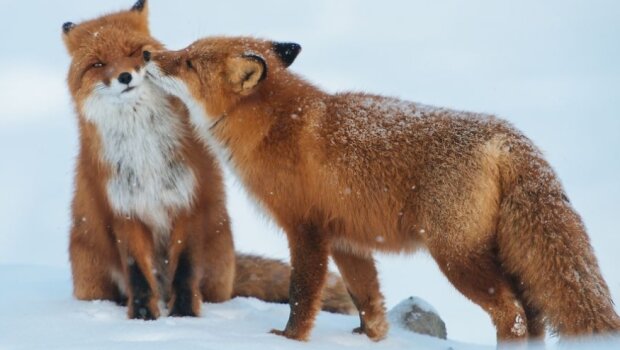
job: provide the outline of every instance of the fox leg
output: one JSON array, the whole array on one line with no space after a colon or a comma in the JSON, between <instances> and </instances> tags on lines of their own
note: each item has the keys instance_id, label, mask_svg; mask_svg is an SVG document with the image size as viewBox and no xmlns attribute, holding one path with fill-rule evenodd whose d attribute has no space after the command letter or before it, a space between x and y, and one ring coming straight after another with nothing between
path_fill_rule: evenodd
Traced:
<instances>
[{"instance_id":1,"label":"fox leg","mask_svg":"<svg viewBox=\"0 0 620 350\"><path fill-rule=\"evenodd\" d=\"M203 253L202 261L203 261L205 272L202 282L201 288L203 300L214 303L226 301L232 299L236 267L236 261L234 247L230 225L230 221L225 207L220 210L211 209L207 215L206 230L207 232L202 249Z\"/></svg>"},{"instance_id":2,"label":"fox leg","mask_svg":"<svg viewBox=\"0 0 620 350\"><path fill-rule=\"evenodd\" d=\"M202 257L198 253L203 243L201 236L205 234L200 215L195 216L177 218L176 224L172 231L169 255L169 272L172 277L172 287L170 299L168 303L169 315L174 316L183 317L188 316L195 317L200 314L201 300L199 286L199 277L202 271L203 262L199 261Z\"/></svg>"},{"instance_id":3,"label":"fox leg","mask_svg":"<svg viewBox=\"0 0 620 350\"><path fill-rule=\"evenodd\" d=\"M170 270L173 277L172 286L172 296L169 303L170 314L174 316L199 316L202 300L210 302L221 302L229 300L232 296L235 267L234 245L230 228L230 223L225 206L218 207L214 204L191 211L193 215L179 218L172 234L170 254Z\"/></svg>"},{"instance_id":4,"label":"fox leg","mask_svg":"<svg viewBox=\"0 0 620 350\"><path fill-rule=\"evenodd\" d=\"M119 256L111 233L106 232L100 225L92 225L81 218L72 226L69 250L72 270L74 294L78 300L110 300L118 303L122 302L122 297L112 275L112 271L121 269Z\"/></svg>"},{"instance_id":5,"label":"fox leg","mask_svg":"<svg viewBox=\"0 0 620 350\"><path fill-rule=\"evenodd\" d=\"M366 334L370 338L374 340L379 340L385 338L389 327L385 314L384 298L380 291L377 272L374 261L370 255L366 256L361 256L335 249L332 249L332 256L342 276L346 286L359 312L361 324L354 332Z\"/></svg>"},{"instance_id":6,"label":"fox leg","mask_svg":"<svg viewBox=\"0 0 620 350\"><path fill-rule=\"evenodd\" d=\"M528 336L530 341L544 341L546 333L546 325L544 321L544 317L541 310L521 299L524 307L527 320Z\"/></svg>"},{"instance_id":7,"label":"fox leg","mask_svg":"<svg viewBox=\"0 0 620 350\"><path fill-rule=\"evenodd\" d=\"M322 291L326 281L329 250L328 243L324 234L316 225L309 223L299 224L286 229L291 255L292 272L289 293L289 303L291 309L288 322L284 330L271 330L272 333L296 340L308 340L316 316L320 308Z\"/></svg>"},{"instance_id":8,"label":"fox leg","mask_svg":"<svg viewBox=\"0 0 620 350\"><path fill-rule=\"evenodd\" d=\"M515 280L513 285L517 291L517 295L523 306L527 318L528 340L533 342L544 341L546 333L546 325L544 315L541 309L533 304L528 297L524 289L518 280Z\"/></svg>"},{"instance_id":9,"label":"fox leg","mask_svg":"<svg viewBox=\"0 0 620 350\"><path fill-rule=\"evenodd\" d=\"M158 306L159 295L156 278L153 273L153 257L154 247L153 238L150 232L143 223L133 219L123 219L118 220L115 225L114 229L127 282L128 302L128 314L129 318L134 319L153 320L158 318L160 314Z\"/></svg>"},{"instance_id":10,"label":"fox leg","mask_svg":"<svg viewBox=\"0 0 620 350\"><path fill-rule=\"evenodd\" d=\"M513 289L512 284L502 271L493 252L485 250L477 251L458 245L450 245L446 244L436 245L430 244L429 249L442 271L453 285L465 296L483 308L490 316L496 328L498 342L514 342L527 340L528 334L528 322L526 314L518 296Z\"/></svg>"},{"instance_id":11,"label":"fox leg","mask_svg":"<svg viewBox=\"0 0 620 350\"><path fill-rule=\"evenodd\" d=\"M172 292L169 304L169 316L182 317L197 317L200 313L201 301L198 281L196 276L198 272L196 270L197 265L194 261L195 258L187 249L178 253L176 261L172 283Z\"/></svg>"}]
</instances>

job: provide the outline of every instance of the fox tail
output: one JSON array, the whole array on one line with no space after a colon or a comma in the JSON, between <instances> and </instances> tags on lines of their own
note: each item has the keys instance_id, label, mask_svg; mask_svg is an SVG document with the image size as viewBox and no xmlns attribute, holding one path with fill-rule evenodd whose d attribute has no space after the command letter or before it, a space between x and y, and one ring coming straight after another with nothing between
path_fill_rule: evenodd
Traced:
<instances>
[{"instance_id":1,"label":"fox tail","mask_svg":"<svg viewBox=\"0 0 620 350\"><path fill-rule=\"evenodd\" d=\"M254 297L268 302L281 303L288 303L289 299L289 290L291 269L290 265L278 260L265 258L251 255L237 254L236 259L236 273L233 288L233 296L250 297ZM327 279L326 285L323 291L322 302L322 309L327 312L346 314L355 314L357 310L341 278L335 274L330 273Z\"/></svg>"}]
</instances>

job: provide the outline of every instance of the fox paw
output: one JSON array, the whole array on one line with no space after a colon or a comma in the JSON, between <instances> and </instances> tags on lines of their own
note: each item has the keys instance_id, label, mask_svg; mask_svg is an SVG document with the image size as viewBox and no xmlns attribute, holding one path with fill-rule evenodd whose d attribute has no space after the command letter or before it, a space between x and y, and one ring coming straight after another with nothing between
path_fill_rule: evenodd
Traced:
<instances>
[{"instance_id":1,"label":"fox paw","mask_svg":"<svg viewBox=\"0 0 620 350\"><path fill-rule=\"evenodd\" d=\"M155 320L158 318L158 313L156 312L151 311L148 307L144 307L142 306L140 307L135 307L131 313L129 314L129 318L131 319L135 319L148 321Z\"/></svg>"},{"instance_id":2,"label":"fox paw","mask_svg":"<svg viewBox=\"0 0 620 350\"><path fill-rule=\"evenodd\" d=\"M170 317L198 317L197 313L191 309L184 309L174 308L169 314Z\"/></svg>"},{"instance_id":3,"label":"fox paw","mask_svg":"<svg viewBox=\"0 0 620 350\"><path fill-rule=\"evenodd\" d=\"M157 306L152 307L147 304L142 302L139 300L134 300L130 307L128 315L130 319L135 319L148 321L152 320L156 320L159 316L159 311Z\"/></svg>"},{"instance_id":4,"label":"fox paw","mask_svg":"<svg viewBox=\"0 0 620 350\"><path fill-rule=\"evenodd\" d=\"M174 317L199 317L199 311L196 311L195 304L199 304L199 302L195 300L191 296L185 295L179 295L172 299L175 301L171 305L169 316Z\"/></svg>"},{"instance_id":5,"label":"fox paw","mask_svg":"<svg viewBox=\"0 0 620 350\"><path fill-rule=\"evenodd\" d=\"M300 341L306 341L308 340L308 336L302 336L295 334L286 330L283 331L281 330L272 329L269 333L288 338L289 339Z\"/></svg>"},{"instance_id":6,"label":"fox paw","mask_svg":"<svg viewBox=\"0 0 620 350\"><path fill-rule=\"evenodd\" d=\"M364 334L374 341L379 341L384 339L387 335L389 329L389 325L385 319L383 318L372 322L367 322L363 325L354 329L352 333Z\"/></svg>"}]
</instances>

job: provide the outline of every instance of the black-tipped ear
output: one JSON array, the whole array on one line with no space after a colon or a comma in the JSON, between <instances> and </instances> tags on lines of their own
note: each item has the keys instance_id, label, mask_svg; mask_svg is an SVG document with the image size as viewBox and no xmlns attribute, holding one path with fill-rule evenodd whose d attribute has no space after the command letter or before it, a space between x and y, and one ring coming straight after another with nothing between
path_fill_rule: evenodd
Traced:
<instances>
[{"instance_id":1,"label":"black-tipped ear","mask_svg":"<svg viewBox=\"0 0 620 350\"><path fill-rule=\"evenodd\" d=\"M140 12L145 8L146 4L146 0L139 0L132 6L131 11L136 11Z\"/></svg>"},{"instance_id":2,"label":"black-tipped ear","mask_svg":"<svg viewBox=\"0 0 620 350\"><path fill-rule=\"evenodd\" d=\"M289 43L273 42L273 50L279 57L286 67L289 67L293 63L300 52L302 48L299 44L295 43Z\"/></svg>"},{"instance_id":3,"label":"black-tipped ear","mask_svg":"<svg viewBox=\"0 0 620 350\"><path fill-rule=\"evenodd\" d=\"M265 59L261 56L256 54L248 53L247 53L243 55L243 58L252 60L257 62L262 65L262 73L258 81L259 82L263 81L266 78L268 69L267 66Z\"/></svg>"},{"instance_id":4,"label":"black-tipped ear","mask_svg":"<svg viewBox=\"0 0 620 350\"><path fill-rule=\"evenodd\" d=\"M62 25L63 32L64 34L68 34L70 31L76 27L76 24L72 22L67 22Z\"/></svg>"}]
</instances>

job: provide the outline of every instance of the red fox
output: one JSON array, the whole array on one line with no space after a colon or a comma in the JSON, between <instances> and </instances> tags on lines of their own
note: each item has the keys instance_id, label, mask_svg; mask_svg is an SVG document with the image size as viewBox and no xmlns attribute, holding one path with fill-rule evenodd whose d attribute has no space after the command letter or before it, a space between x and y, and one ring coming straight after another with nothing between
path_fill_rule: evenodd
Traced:
<instances>
[{"instance_id":1,"label":"red fox","mask_svg":"<svg viewBox=\"0 0 620 350\"><path fill-rule=\"evenodd\" d=\"M253 39L217 37L200 40L181 51L143 52L149 79L188 105L191 121L222 160L238 175L248 191L266 208L287 234L293 270L290 293L291 314L284 330L272 332L297 340L308 339L320 302L320 293L326 278L328 255L334 259L359 311L362 332L376 340L385 337L388 327L372 251L411 252L423 247L429 251L445 275L458 290L487 311L496 327L498 342L543 339L546 324L563 337L572 337L619 331L620 323L579 215L572 208L558 178L531 141L505 121L489 115L462 112L361 93L327 94L287 70L302 48L298 45Z\"/></svg>"},{"instance_id":2,"label":"red fox","mask_svg":"<svg viewBox=\"0 0 620 350\"><path fill-rule=\"evenodd\" d=\"M75 297L84 300L103 299L128 304L128 317L149 320L160 316L158 300L167 300L169 313L173 316L198 316L202 301L221 302L236 296L251 296L274 302L288 302L290 266L277 261L235 254L226 204L222 174L216 160L193 135L185 106L146 79L142 52L146 49L163 49L162 45L149 35L146 1L138 1L131 10L111 14L76 25L70 22L63 25L63 38L72 60L68 76L68 83L79 117L80 149L77 161L72 212L73 223L70 235L70 256ZM355 309L341 280L333 275L333 284L325 290L326 310L347 313Z\"/></svg>"}]
</instances>

